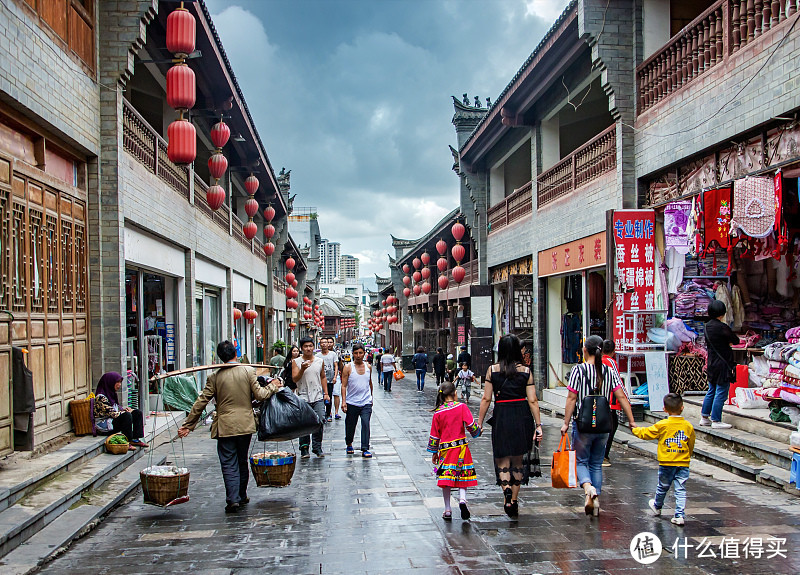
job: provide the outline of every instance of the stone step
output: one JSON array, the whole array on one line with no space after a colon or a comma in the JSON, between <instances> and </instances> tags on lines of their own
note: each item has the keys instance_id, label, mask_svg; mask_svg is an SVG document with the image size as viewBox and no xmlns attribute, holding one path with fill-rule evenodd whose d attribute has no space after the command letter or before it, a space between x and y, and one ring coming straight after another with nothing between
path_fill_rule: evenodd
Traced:
<instances>
[{"instance_id":1,"label":"stone step","mask_svg":"<svg viewBox=\"0 0 800 575\"><path fill-rule=\"evenodd\" d=\"M74 540L91 531L103 517L140 486L139 472L151 464L162 465L168 457L162 454L150 459L144 456L98 488L83 492L79 501L42 529L0 560L0 575L26 575L35 571L42 565L59 554Z\"/></svg>"}]
</instances>

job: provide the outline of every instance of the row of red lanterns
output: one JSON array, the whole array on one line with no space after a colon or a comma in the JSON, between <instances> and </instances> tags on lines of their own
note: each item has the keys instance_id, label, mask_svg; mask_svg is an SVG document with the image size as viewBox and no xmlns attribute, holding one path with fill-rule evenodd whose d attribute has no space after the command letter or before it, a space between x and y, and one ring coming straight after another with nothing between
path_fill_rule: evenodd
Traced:
<instances>
[{"instance_id":1,"label":"row of red lanterns","mask_svg":"<svg viewBox=\"0 0 800 575\"><path fill-rule=\"evenodd\" d=\"M249 322L253 323L256 318L258 314L255 310L248 308L243 312L238 308L233 308L233 317L236 322L243 317Z\"/></svg>"},{"instance_id":2,"label":"row of red lanterns","mask_svg":"<svg viewBox=\"0 0 800 575\"><path fill-rule=\"evenodd\" d=\"M196 24L193 15L186 9L181 7L171 12L167 18L166 35L166 47L179 61L167 71L166 77L167 87L167 104L179 112L179 117L168 126L167 134L168 138L167 154L169 159L176 164L190 164L196 159L196 131L194 125L183 116L196 103L196 78L194 72L186 63L186 57L195 50L196 38Z\"/></svg>"},{"instance_id":3,"label":"row of red lanterns","mask_svg":"<svg viewBox=\"0 0 800 575\"><path fill-rule=\"evenodd\" d=\"M429 294L433 290L430 283L431 271L428 266L431 260L430 255L425 251L420 257L412 259L412 264L415 271L411 275L411 266L404 264L402 269L404 273L403 282L405 286L403 292L406 299L413 293L416 297L422 293ZM461 242L466 230L463 224L456 222L451 229L451 233L457 242L450 251L457 264L452 271L453 281L457 284L461 284L467 272L460 264L467 252ZM437 261L437 265L440 275L437 281L440 289L445 290L449 285L449 281L446 275L447 265L447 259L445 255L447 250L447 243L441 238L436 244L436 249L440 256ZM411 288L412 278L415 285Z\"/></svg>"}]
</instances>

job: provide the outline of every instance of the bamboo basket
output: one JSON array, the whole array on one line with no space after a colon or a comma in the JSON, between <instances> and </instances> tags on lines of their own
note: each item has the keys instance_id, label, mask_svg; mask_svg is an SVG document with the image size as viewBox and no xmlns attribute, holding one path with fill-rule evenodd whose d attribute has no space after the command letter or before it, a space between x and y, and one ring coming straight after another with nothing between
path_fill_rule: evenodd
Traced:
<instances>
[{"instance_id":1,"label":"bamboo basket","mask_svg":"<svg viewBox=\"0 0 800 575\"><path fill-rule=\"evenodd\" d=\"M116 455L121 455L127 453L129 450L129 444L127 441L123 444L118 444L110 443L110 439L118 435L124 435L122 434L119 433L108 436L104 444L107 452Z\"/></svg>"},{"instance_id":2,"label":"bamboo basket","mask_svg":"<svg viewBox=\"0 0 800 575\"><path fill-rule=\"evenodd\" d=\"M188 490L190 473L172 476L163 476L147 475L144 471L140 471L140 476L143 494L145 503L163 507L167 507L175 504L182 503L188 500Z\"/></svg>"},{"instance_id":3,"label":"bamboo basket","mask_svg":"<svg viewBox=\"0 0 800 575\"><path fill-rule=\"evenodd\" d=\"M74 431L76 436L94 434L94 429L92 422L92 412L94 408L94 397L78 400L74 400L69 402L70 415L73 423Z\"/></svg>"},{"instance_id":4,"label":"bamboo basket","mask_svg":"<svg viewBox=\"0 0 800 575\"><path fill-rule=\"evenodd\" d=\"M273 459L250 457L250 464L252 473L258 487L284 487L290 485L296 464L296 455L292 454L287 457Z\"/></svg>"}]
</instances>

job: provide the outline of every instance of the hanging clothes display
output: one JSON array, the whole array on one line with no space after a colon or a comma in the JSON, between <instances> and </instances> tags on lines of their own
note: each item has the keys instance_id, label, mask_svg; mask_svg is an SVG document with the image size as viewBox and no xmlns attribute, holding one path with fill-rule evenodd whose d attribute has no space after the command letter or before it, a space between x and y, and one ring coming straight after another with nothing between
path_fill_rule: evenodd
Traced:
<instances>
[{"instance_id":1,"label":"hanging clothes display","mask_svg":"<svg viewBox=\"0 0 800 575\"><path fill-rule=\"evenodd\" d=\"M720 188L706 191L703 196L703 215L704 235L702 249L704 251L715 245L722 249L726 249L731 245L729 236L731 216L731 188Z\"/></svg>"},{"instance_id":2,"label":"hanging clothes display","mask_svg":"<svg viewBox=\"0 0 800 575\"><path fill-rule=\"evenodd\" d=\"M751 237L760 238L771 235L775 227L776 213L776 204L774 182L772 177L748 177L734 182L734 206L733 217L730 223L731 233L738 235L744 234Z\"/></svg>"},{"instance_id":3,"label":"hanging clothes display","mask_svg":"<svg viewBox=\"0 0 800 575\"><path fill-rule=\"evenodd\" d=\"M580 275L571 275L564 278L564 299L566 303L566 308L568 312L574 313L578 313L583 309L582 292L582 279Z\"/></svg>"},{"instance_id":4,"label":"hanging clothes display","mask_svg":"<svg viewBox=\"0 0 800 575\"><path fill-rule=\"evenodd\" d=\"M665 244L667 249L672 248L680 254L685 254L689 252L690 248L690 239L688 235L690 218L692 207L692 201L679 201L670 203L665 208L664 215Z\"/></svg>"},{"instance_id":5,"label":"hanging clothes display","mask_svg":"<svg viewBox=\"0 0 800 575\"><path fill-rule=\"evenodd\" d=\"M574 313L566 313L562 318L561 330L562 348L562 363L569 364L580 363L582 360L582 350L581 348L583 339L582 328L582 319L580 314Z\"/></svg>"}]
</instances>

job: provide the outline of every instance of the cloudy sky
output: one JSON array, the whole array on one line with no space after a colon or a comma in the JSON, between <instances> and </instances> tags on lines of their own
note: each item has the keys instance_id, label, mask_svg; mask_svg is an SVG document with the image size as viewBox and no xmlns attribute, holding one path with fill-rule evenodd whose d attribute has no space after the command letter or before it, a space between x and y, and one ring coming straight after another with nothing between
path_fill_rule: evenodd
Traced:
<instances>
[{"instance_id":1,"label":"cloudy sky","mask_svg":"<svg viewBox=\"0 0 800 575\"><path fill-rule=\"evenodd\" d=\"M458 179L451 170L452 158L447 145L456 145L451 94L460 97L464 92L494 101L566 5L567 0L206 0L275 171L283 167L292 170L292 192L298 194L295 206L316 206L323 236L342 244L342 253L355 254L361 261L361 276L387 275L388 253L394 254L389 235L417 239L457 205Z\"/></svg>"}]
</instances>

